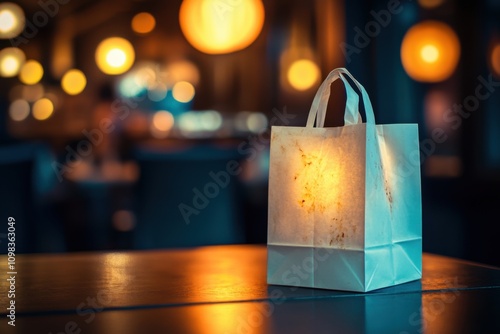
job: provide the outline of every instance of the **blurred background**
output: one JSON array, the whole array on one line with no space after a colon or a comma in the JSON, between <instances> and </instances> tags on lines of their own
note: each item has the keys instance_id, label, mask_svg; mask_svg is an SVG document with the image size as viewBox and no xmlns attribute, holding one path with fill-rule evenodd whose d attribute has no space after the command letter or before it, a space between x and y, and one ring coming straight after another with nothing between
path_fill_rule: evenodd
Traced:
<instances>
[{"instance_id":1,"label":"blurred background","mask_svg":"<svg viewBox=\"0 0 500 334\"><path fill-rule=\"evenodd\" d=\"M304 125L316 89L331 69L344 66L364 85L370 95L378 123L418 123L421 146L424 250L500 266L498 234L500 193L500 0L457 2L449 0L394 1L330 0L173 0L22 0L0 3L0 208L6 224L0 231L0 249L6 251L7 216L16 218L16 241L18 253L162 248L235 243L266 243L267 226L267 181L269 161L269 125ZM343 125L344 90L338 81L333 86L326 126Z\"/></svg>"}]
</instances>

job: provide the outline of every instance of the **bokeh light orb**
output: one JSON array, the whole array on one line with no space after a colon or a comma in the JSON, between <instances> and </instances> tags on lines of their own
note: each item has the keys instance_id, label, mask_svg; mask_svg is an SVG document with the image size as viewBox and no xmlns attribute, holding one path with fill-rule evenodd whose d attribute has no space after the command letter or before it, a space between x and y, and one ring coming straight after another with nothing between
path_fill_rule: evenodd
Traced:
<instances>
[{"instance_id":1,"label":"bokeh light orb","mask_svg":"<svg viewBox=\"0 0 500 334\"><path fill-rule=\"evenodd\" d=\"M209 54L222 54L229 53L241 50L253 43L260 33L262 29L264 22L265 13L263 4L261 0L239 0L235 1L207 0L184 0L181 5L179 19L182 32L190 44L200 51Z\"/></svg>"},{"instance_id":2,"label":"bokeh light orb","mask_svg":"<svg viewBox=\"0 0 500 334\"><path fill-rule=\"evenodd\" d=\"M156 21L153 15L147 12L142 12L137 14L132 18L131 25L133 31L139 34L146 34L150 32L154 29L156 25Z\"/></svg>"},{"instance_id":3,"label":"bokeh light orb","mask_svg":"<svg viewBox=\"0 0 500 334\"><path fill-rule=\"evenodd\" d=\"M287 77L288 81L293 88L297 90L302 91L306 90L310 88L319 80L320 76L320 71L318 66L312 61L308 59L301 59L293 62L290 66L287 72Z\"/></svg>"},{"instance_id":4,"label":"bokeh light orb","mask_svg":"<svg viewBox=\"0 0 500 334\"><path fill-rule=\"evenodd\" d=\"M219 130L223 124L223 119L220 113L214 110L208 110L206 111L189 111L179 115L178 120L178 127L181 132L184 136L191 137L196 137L199 133L208 132L213 132Z\"/></svg>"},{"instance_id":5,"label":"bokeh light orb","mask_svg":"<svg viewBox=\"0 0 500 334\"><path fill-rule=\"evenodd\" d=\"M159 83L163 83L162 73L160 66L154 63L143 63L139 65L141 66L137 66L133 73L128 73L133 77L136 84L144 88L152 89Z\"/></svg>"},{"instance_id":6,"label":"bokeh light orb","mask_svg":"<svg viewBox=\"0 0 500 334\"><path fill-rule=\"evenodd\" d=\"M156 85L148 90L148 97L151 101L156 102L158 102L162 100L167 96L168 88L165 83L157 83Z\"/></svg>"},{"instance_id":7,"label":"bokeh light orb","mask_svg":"<svg viewBox=\"0 0 500 334\"><path fill-rule=\"evenodd\" d=\"M174 119L173 115L169 112L164 110L162 110L155 113L151 122L150 131L153 137L160 139L166 138L174 125Z\"/></svg>"},{"instance_id":8,"label":"bokeh light orb","mask_svg":"<svg viewBox=\"0 0 500 334\"><path fill-rule=\"evenodd\" d=\"M0 3L0 39L8 39L13 38L19 35L23 30L25 26L25 15L22 9L19 5L9 2Z\"/></svg>"},{"instance_id":9,"label":"bokeh light orb","mask_svg":"<svg viewBox=\"0 0 500 334\"><path fill-rule=\"evenodd\" d=\"M17 75L25 61L25 54L21 49L13 47L8 47L0 51L0 77L13 77Z\"/></svg>"},{"instance_id":10,"label":"bokeh light orb","mask_svg":"<svg viewBox=\"0 0 500 334\"><path fill-rule=\"evenodd\" d=\"M170 112L162 110L164 111L159 111L154 114L153 118L152 123L155 128L160 131L168 131L173 127L174 123L174 118L173 116Z\"/></svg>"},{"instance_id":11,"label":"bokeh light orb","mask_svg":"<svg viewBox=\"0 0 500 334\"><path fill-rule=\"evenodd\" d=\"M87 81L85 74L81 71L77 69L71 69L64 74L62 78L61 85L62 89L69 95L76 95L81 93L86 87Z\"/></svg>"},{"instance_id":12,"label":"bokeh light orb","mask_svg":"<svg viewBox=\"0 0 500 334\"><path fill-rule=\"evenodd\" d=\"M420 55L423 60L428 63L433 63L437 61L440 55L439 51L435 45L429 44L423 47L420 51Z\"/></svg>"},{"instance_id":13,"label":"bokeh light orb","mask_svg":"<svg viewBox=\"0 0 500 334\"><path fill-rule=\"evenodd\" d=\"M19 73L19 78L21 82L27 85L33 85L37 83L42 79L44 72L42 65L38 61L34 60L29 60L24 63Z\"/></svg>"},{"instance_id":14,"label":"bokeh light orb","mask_svg":"<svg viewBox=\"0 0 500 334\"><path fill-rule=\"evenodd\" d=\"M21 99L19 99L12 102L9 108L9 115L12 120L17 121L21 121L27 118L30 112L30 107L29 103L25 100Z\"/></svg>"},{"instance_id":15,"label":"bokeh light orb","mask_svg":"<svg viewBox=\"0 0 500 334\"><path fill-rule=\"evenodd\" d=\"M48 119L53 113L54 109L54 105L52 101L50 99L46 98L42 98L34 103L33 108L33 117L38 120L42 121Z\"/></svg>"},{"instance_id":16,"label":"bokeh light orb","mask_svg":"<svg viewBox=\"0 0 500 334\"><path fill-rule=\"evenodd\" d=\"M411 27L404 37L401 48L401 58L403 66L408 75L416 81L427 82L439 82L449 78L454 71L458 63L460 56L460 43L458 38L454 31L447 25L441 22L435 21L425 21Z\"/></svg>"},{"instance_id":17,"label":"bokeh light orb","mask_svg":"<svg viewBox=\"0 0 500 334\"><path fill-rule=\"evenodd\" d=\"M121 232L125 232L133 230L136 224L136 218L133 212L128 210L118 210L113 214L112 219L112 224L115 229Z\"/></svg>"},{"instance_id":18,"label":"bokeh light orb","mask_svg":"<svg viewBox=\"0 0 500 334\"><path fill-rule=\"evenodd\" d=\"M131 43L126 39L119 37L112 37L104 40L97 47L95 54L95 59L98 67L103 73L111 75L117 75L126 72L133 64L135 60L135 52Z\"/></svg>"},{"instance_id":19,"label":"bokeh light orb","mask_svg":"<svg viewBox=\"0 0 500 334\"><path fill-rule=\"evenodd\" d=\"M497 43L492 49L491 53L490 62L492 70L497 77L500 77L500 43Z\"/></svg>"},{"instance_id":20,"label":"bokeh light orb","mask_svg":"<svg viewBox=\"0 0 500 334\"><path fill-rule=\"evenodd\" d=\"M246 127L247 127L249 131L259 134L263 132L267 129L268 123L267 117L262 113L258 112L254 112L249 114L246 120Z\"/></svg>"},{"instance_id":21,"label":"bokeh light orb","mask_svg":"<svg viewBox=\"0 0 500 334\"><path fill-rule=\"evenodd\" d=\"M184 103L190 102L194 97L195 93L195 89L194 86L190 83L186 81L180 81L175 84L172 89L172 94L173 98L179 102Z\"/></svg>"}]
</instances>

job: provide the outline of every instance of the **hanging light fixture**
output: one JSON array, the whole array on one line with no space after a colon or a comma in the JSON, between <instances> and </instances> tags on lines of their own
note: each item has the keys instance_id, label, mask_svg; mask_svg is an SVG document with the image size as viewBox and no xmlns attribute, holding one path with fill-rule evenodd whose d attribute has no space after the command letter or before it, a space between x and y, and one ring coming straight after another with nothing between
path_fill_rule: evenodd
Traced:
<instances>
[{"instance_id":1,"label":"hanging light fixture","mask_svg":"<svg viewBox=\"0 0 500 334\"><path fill-rule=\"evenodd\" d=\"M301 59L293 62L289 68L287 74L287 78L291 86L295 89L301 91L306 90L312 87L319 80L320 76L320 71L318 65L310 59Z\"/></svg>"},{"instance_id":2,"label":"hanging light fixture","mask_svg":"<svg viewBox=\"0 0 500 334\"><path fill-rule=\"evenodd\" d=\"M416 81L427 82L439 82L444 80L451 76L455 69L458 63L460 55L460 44L458 38L453 29L444 23L437 21L425 21L415 25L409 29L404 37L401 48L401 58L403 66L408 75Z\"/></svg>"},{"instance_id":3,"label":"hanging light fixture","mask_svg":"<svg viewBox=\"0 0 500 334\"><path fill-rule=\"evenodd\" d=\"M13 47L9 47L4 49L0 51L0 77L12 77L16 76L19 72L25 61L25 54L21 49Z\"/></svg>"},{"instance_id":4,"label":"hanging light fixture","mask_svg":"<svg viewBox=\"0 0 500 334\"><path fill-rule=\"evenodd\" d=\"M134 32L138 33L139 34L146 34L150 32L154 29L156 25L156 21L153 15L147 12L142 12L137 14L133 17L133 18L131 22L131 26Z\"/></svg>"},{"instance_id":5,"label":"hanging light fixture","mask_svg":"<svg viewBox=\"0 0 500 334\"><path fill-rule=\"evenodd\" d=\"M22 9L19 5L9 2L0 3L0 39L8 39L13 38L17 36L24 30L25 24L25 17L24 13Z\"/></svg>"},{"instance_id":6,"label":"hanging light fixture","mask_svg":"<svg viewBox=\"0 0 500 334\"><path fill-rule=\"evenodd\" d=\"M27 85L33 85L37 83L42 79L44 72L42 65L38 61L34 60L29 60L24 63L19 73L19 77L20 81Z\"/></svg>"},{"instance_id":7,"label":"hanging light fixture","mask_svg":"<svg viewBox=\"0 0 500 334\"><path fill-rule=\"evenodd\" d=\"M61 83L61 87L67 94L72 95L77 95L81 93L85 89L87 82L86 77L83 72L77 69L72 69L67 71L62 78Z\"/></svg>"},{"instance_id":8,"label":"hanging light fixture","mask_svg":"<svg viewBox=\"0 0 500 334\"><path fill-rule=\"evenodd\" d=\"M96 63L100 70L106 74L115 75L121 74L130 69L134 62L135 58L135 52L131 43L126 39L119 37L112 37L104 40L97 47L95 54Z\"/></svg>"},{"instance_id":9,"label":"hanging light fixture","mask_svg":"<svg viewBox=\"0 0 500 334\"><path fill-rule=\"evenodd\" d=\"M42 121L48 119L53 113L54 109L54 105L52 101L48 98L42 98L34 103L33 108L33 117L38 120Z\"/></svg>"},{"instance_id":10,"label":"hanging light fixture","mask_svg":"<svg viewBox=\"0 0 500 334\"><path fill-rule=\"evenodd\" d=\"M253 43L260 33L263 26L265 14L264 7L261 0L245 0L231 1L209 0L184 0L181 5L179 19L182 32L190 44L197 49L208 54L222 54L229 53L241 50Z\"/></svg>"},{"instance_id":11,"label":"hanging light fixture","mask_svg":"<svg viewBox=\"0 0 500 334\"><path fill-rule=\"evenodd\" d=\"M286 47L283 51L280 58L281 76L280 80L283 88L293 91L306 91L314 86L319 80L321 75L321 71L316 60L316 54L313 48L310 44L310 21L306 19L307 15L304 15L304 9L299 7L294 14L291 23L290 32Z\"/></svg>"}]
</instances>

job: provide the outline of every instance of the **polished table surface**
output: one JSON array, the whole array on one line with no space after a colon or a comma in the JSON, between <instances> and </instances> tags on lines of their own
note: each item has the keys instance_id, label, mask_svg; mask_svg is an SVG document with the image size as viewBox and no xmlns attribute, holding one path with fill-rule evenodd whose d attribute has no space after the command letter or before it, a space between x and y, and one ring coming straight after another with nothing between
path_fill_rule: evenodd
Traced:
<instances>
[{"instance_id":1,"label":"polished table surface","mask_svg":"<svg viewBox=\"0 0 500 334\"><path fill-rule=\"evenodd\" d=\"M83 253L40 255L18 255L16 259L17 274L16 287L16 327L8 326L6 317L7 287L3 278L7 271L7 257L0 257L0 269L2 280L0 291L1 333L255 333L500 333L500 269L488 266L430 254L423 254L423 279L368 293L359 293L266 285L266 247L255 245L230 245L174 250L98 253Z\"/></svg>"}]
</instances>

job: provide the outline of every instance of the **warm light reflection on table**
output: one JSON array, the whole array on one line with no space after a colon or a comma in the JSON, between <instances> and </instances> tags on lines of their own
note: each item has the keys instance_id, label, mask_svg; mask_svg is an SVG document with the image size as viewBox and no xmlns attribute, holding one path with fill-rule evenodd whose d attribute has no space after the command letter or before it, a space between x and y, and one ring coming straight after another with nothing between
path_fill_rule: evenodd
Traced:
<instances>
[{"instance_id":1,"label":"warm light reflection on table","mask_svg":"<svg viewBox=\"0 0 500 334\"><path fill-rule=\"evenodd\" d=\"M368 293L357 293L266 285L266 247L246 245L205 247L176 250L113 253L86 253L55 255L19 255L16 259L20 279L16 295L17 321L16 330L21 333L42 332L60 332L66 323L73 321L86 333L257 333L379 333L423 333L494 332L500 330L495 315L500 314L500 269L424 253L422 281L416 281ZM90 313L78 314L76 308L84 302L89 310L88 298L97 298L100 308L90 322ZM12 328L2 321L0 328L1 333L12 333ZM0 270L6 272L6 262L1 257ZM6 285L0 285L0 295L6 295ZM6 309L3 298L0 307Z\"/></svg>"}]
</instances>

